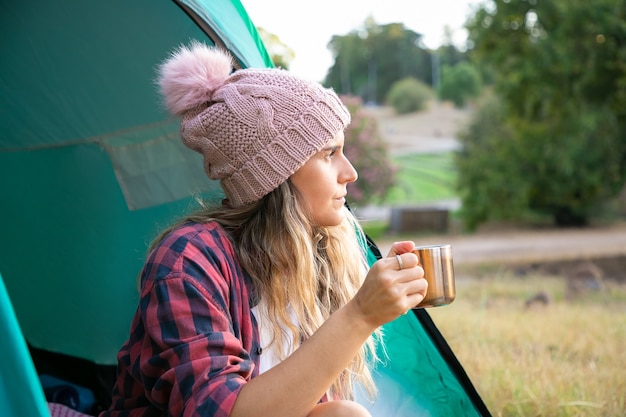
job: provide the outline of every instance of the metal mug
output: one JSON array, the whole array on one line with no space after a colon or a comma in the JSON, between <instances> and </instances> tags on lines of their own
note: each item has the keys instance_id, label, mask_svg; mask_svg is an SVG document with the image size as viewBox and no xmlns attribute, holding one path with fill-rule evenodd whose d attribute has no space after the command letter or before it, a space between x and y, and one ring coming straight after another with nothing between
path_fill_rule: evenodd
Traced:
<instances>
[{"instance_id":1,"label":"metal mug","mask_svg":"<svg viewBox=\"0 0 626 417\"><path fill-rule=\"evenodd\" d=\"M439 245L416 246L413 251L417 256L419 264L424 270L424 277L428 283L428 288L425 298L414 308L423 308L441 306L450 304L456 297L454 272L451 248L450 244L441 244Z\"/></svg>"}]
</instances>

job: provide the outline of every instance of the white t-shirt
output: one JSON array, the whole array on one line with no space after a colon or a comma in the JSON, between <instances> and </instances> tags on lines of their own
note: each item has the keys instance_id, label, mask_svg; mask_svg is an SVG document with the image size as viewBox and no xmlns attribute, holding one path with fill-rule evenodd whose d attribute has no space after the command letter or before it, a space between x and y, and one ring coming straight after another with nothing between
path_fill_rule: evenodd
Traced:
<instances>
[{"instance_id":1,"label":"white t-shirt","mask_svg":"<svg viewBox=\"0 0 626 417\"><path fill-rule=\"evenodd\" d=\"M257 322L259 331L260 343L262 350L260 357L260 366L259 373L265 372L281 362L280 357L286 358L294 351L293 346L291 342L292 338L292 332L288 329L283 329L285 333L284 341L280 351L275 343L270 346L273 334L272 334L267 312L266 303L262 301L251 309L252 312ZM297 326L297 321L292 309L289 305L288 310L293 324ZM282 356L278 353L282 351Z\"/></svg>"}]
</instances>

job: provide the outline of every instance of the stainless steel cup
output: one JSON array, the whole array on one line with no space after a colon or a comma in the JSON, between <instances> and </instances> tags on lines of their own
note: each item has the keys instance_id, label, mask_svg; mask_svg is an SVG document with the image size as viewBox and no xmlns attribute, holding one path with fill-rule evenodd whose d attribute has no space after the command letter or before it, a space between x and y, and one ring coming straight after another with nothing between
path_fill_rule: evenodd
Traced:
<instances>
[{"instance_id":1,"label":"stainless steel cup","mask_svg":"<svg viewBox=\"0 0 626 417\"><path fill-rule=\"evenodd\" d=\"M414 308L421 308L441 306L449 304L454 300L456 294L454 272L451 248L450 244L442 244L440 245L416 246L413 251L417 256L419 264L424 268L425 277L428 283L428 287L426 297Z\"/></svg>"}]
</instances>

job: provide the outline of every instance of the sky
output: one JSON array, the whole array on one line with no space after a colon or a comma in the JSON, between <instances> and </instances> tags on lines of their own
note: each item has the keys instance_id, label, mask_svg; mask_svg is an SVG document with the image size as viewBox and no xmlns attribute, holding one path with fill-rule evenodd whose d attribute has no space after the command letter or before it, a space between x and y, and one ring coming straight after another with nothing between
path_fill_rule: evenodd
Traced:
<instances>
[{"instance_id":1,"label":"sky","mask_svg":"<svg viewBox=\"0 0 626 417\"><path fill-rule=\"evenodd\" d=\"M291 62L290 70L302 77L321 82L334 61L327 45L333 35L345 35L354 30L361 28L367 17L372 16L377 24L396 23L403 23L407 28L423 35L424 44L430 48L437 48L444 41L444 29L447 25L453 31L453 42L459 46L463 44L467 34L463 27L469 12L478 4L480 0L315 0L306 2L301 0L240 0L254 24L277 36L282 42L295 51L295 59Z\"/></svg>"}]
</instances>

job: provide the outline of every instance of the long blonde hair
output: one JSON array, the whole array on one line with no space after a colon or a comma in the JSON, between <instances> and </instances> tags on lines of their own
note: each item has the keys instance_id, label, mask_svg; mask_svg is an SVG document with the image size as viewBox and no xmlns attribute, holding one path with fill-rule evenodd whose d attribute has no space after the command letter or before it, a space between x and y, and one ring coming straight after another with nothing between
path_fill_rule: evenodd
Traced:
<instances>
[{"instance_id":1,"label":"long blonde hair","mask_svg":"<svg viewBox=\"0 0 626 417\"><path fill-rule=\"evenodd\" d=\"M364 235L354 216L346 207L346 218L340 226L326 227L313 226L297 200L297 190L287 181L255 203L239 208L225 206L213 207L204 205L202 210L183 219L178 223L216 221L229 233L240 263L252 278L257 292L267 309L268 317L273 334L273 347L289 344L295 349L318 329L330 315L348 302L358 290L367 272L365 255L359 241ZM330 396L349 399L354 397L354 382L360 382L371 397L376 392L369 365L377 360L374 338L370 337L353 360L343 371L330 388ZM290 307L296 319L295 324L287 307ZM283 329L289 329L293 340L288 340L287 332Z\"/></svg>"}]
</instances>

